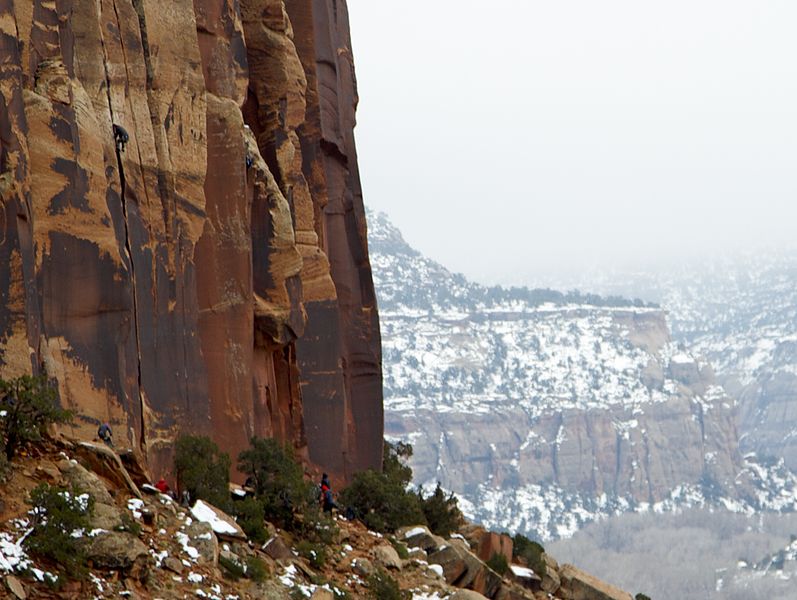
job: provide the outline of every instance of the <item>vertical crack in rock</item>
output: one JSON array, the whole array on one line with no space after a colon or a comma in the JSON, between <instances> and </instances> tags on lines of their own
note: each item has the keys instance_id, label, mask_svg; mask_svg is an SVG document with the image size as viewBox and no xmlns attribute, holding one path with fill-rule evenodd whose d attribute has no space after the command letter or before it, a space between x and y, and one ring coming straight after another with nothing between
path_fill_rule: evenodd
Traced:
<instances>
[{"instance_id":1,"label":"vertical crack in rock","mask_svg":"<svg viewBox=\"0 0 797 600\"><path fill-rule=\"evenodd\" d=\"M141 346L139 327L139 321L138 298L134 262L130 237L128 214L126 200L126 185L121 144L114 138L114 143L120 186L120 197L124 226L125 238L124 243L129 265L132 296L133 316L132 316L136 347L136 363L138 402L138 409L141 415L139 426L139 438L136 442L140 448L146 448L146 431L144 415L145 411L142 383ZM116 124L111 94L111 79L108 70L108 57L103 36L101 34L100 41L103 51L103 67L105 76L106 92L112 127ZM118 28L119 18L114 1L114 12ZM113 129L108 134L116 136Z\"/></svg>"}]
</instances>

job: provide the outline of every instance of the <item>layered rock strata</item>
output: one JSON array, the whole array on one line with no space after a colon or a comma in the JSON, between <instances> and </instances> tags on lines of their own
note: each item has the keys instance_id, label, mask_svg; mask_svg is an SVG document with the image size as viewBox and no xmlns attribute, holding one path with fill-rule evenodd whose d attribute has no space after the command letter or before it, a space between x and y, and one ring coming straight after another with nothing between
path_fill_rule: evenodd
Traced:
<instances>
[{"instance_id":1,"label":"layered rock strata","mask_svg":"<svg viewBox=\"0 0 797 600\"><path fill-rule=\"evenodd\" d=\"M182 432L207 433L235 456L251 435L274 436L294 444L314 463L340 476L381 463L382 423L380 337L365 235L365 221L352 131L357 100L345 2L293 0L101 0L97 2L0 0L0 373L3 377L42 372L57 383L62 404L77 411L72 433L90 439L100 422L111 422L117 444L143 450L154 470L167 471L173 441Z\"/></svg>"},{"instance_id":2,"label":"layered rock strata","mask_svg":"<svg viewBox=\"0 0 797 600\"><path fill-rule=\"evenodd\" d=\"M784 466L739 452L738 404L717 379L710 364L672 338L666 313L659 308L617 298L542 290L487 288L464 279L410 248L384 216L371 214L371 257L377 269L385 359L386 434L413 445L411 464L416 482L432 488L436 482L457 493L466 515L489 527L548 538L569 536L584 524L603 516L638 510L668 511L693 506L717 506L737 512L794 510L793 477Z\"/></svg>"}]
</instances>

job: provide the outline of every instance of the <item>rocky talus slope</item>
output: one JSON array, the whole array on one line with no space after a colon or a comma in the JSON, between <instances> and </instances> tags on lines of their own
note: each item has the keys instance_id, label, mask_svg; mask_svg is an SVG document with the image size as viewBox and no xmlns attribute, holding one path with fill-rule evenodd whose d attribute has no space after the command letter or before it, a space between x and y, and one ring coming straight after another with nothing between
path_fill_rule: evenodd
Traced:
<instances>
[{"instance_id":1,"label":"rocky talus slope","mask_svg":"<svg viewBox=\"0 0 797 600\"><path fill-rule=\"evenodd\" d=\"M369 531L359 522L336 518L334 539L324 550L327 556L303 552L296 538L269 525L270 539L261 546L249 541L232 518L199 500L191 509L179 505L147 484L138 484L111 450L91 443L62 441L39 449L13 465L10 479L0 490L0 575L3 579L2 596L19 600L30 598L102 598L161 599L206 598L214 600L293 599L334 600L344 598L378 598L369 576L380 570L389 574L413 600L559 600L631 600L631 595L568 565L561 565L544 553L545 570L541 577L524 565L514 564L502 577L484 563L487 558L499 553L512 560L512 539L466 524L448 540L432 534L424 527L407 527L388 537ZM74 485L96 501L90 529L77 532L92 567L87 578L64 583L56 590L47 584L54 578L55 567L26 554L21 540L30 532L31 507L22 501L38 483ZM250 569L231 577L230 565L250 565ZM261 565L256 577L252 563Z\"/></svg>"},{"instance_id":2,"label":"rocky talus slope","mask_svg":"<svg viewBox=\"0 0 797 600\"><path fill-rule=\"evenodd\" d=\"M763 509L794 510L794 476L780 463L764 466L752 455L745 457L740 453L736 401L723 389L708 362L673 340L664 311L640 302L547 290L486 288L469 282L411 249L383 215L371 215L369 234L382 322L387 434L412 442L415 452L412 464L418 483L440 482L461 497L469 515L488 526L534 533L544 538L567 536L597 516L640 510L670 510L677 507L709 504L745 512Z\"/></svg>"},{"instance_id":3,"label":"rocky talus slope","mask_svg":"<svg viewBox=\"0 0 797 600\"><path fill-rule=\"evenodd\" d=\"M118 443L143 451L155 473L168 471L172 443L181 431L208 434L235 457L251 435L276 436L293 443L312 461L341 476L380 464L382 443L380 336L366 243L365 222L353 135L357 97L345 0L113 0L0 0L0 375L7 378L34 371L57 381L61 403L78 414L71 435L91 439L100 422L111 422Z\"/></svg>"}]
</instances>

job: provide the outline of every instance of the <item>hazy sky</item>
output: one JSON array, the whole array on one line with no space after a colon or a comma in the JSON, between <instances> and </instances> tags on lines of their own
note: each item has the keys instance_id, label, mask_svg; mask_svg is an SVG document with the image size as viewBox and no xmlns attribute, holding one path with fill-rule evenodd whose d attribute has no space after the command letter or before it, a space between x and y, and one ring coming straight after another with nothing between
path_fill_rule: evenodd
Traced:
<instances>
[{"instance_id":1,"label":"hazy sky","mask_svg":"<svg viewBox=\"0 0 797 600\"><path fill-rule=\"evenodd\" d=\"M413 3L384 0L348 0L360 97L356 134L366 203L388 214L414 246L453 269L484 281L544 283L546 275L597 265L668 260L755 243L792 240L797 232L797 8L795 0L429 0Z\"/></svg>"}]
</instances>

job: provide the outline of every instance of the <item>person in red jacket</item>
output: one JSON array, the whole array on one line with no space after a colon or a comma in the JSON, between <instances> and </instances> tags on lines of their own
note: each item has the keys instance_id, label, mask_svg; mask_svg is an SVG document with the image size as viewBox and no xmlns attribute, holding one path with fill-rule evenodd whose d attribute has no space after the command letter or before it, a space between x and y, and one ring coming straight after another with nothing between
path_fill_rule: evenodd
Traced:
<instances>
[{"instance_id":1,"label":"person in red jacket","mask_svg":"<svg viewBox=\"0 0 797 600\"><path fill-rule=\"evenodd\" d=\"M170 489L167 483L164 478L162 478L155 484L155 488L159 490L162 494L167 494L171 490Z\"/></svg>"}]
</instances>

